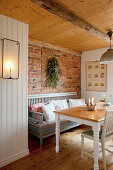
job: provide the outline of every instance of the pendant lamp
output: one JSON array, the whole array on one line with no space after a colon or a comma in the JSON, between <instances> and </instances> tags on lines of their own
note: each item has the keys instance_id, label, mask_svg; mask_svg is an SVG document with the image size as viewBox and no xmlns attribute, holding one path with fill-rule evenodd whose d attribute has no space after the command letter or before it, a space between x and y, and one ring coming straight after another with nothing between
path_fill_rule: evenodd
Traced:
<instances>
[{"instance_id":1,"label":"pendant lamp","mask_svg":"<svg viewBox=\"0 0 113 170\"><path fill-rule=\"evenodd\" d=\"M109 36L110 40L110 49L109 49L102 55L100 60L100 64L108 64L113 63L113 49L111 49L111 43L112 35L113 31L110 31L106 34Z\"/></svg>"}]
</instances>

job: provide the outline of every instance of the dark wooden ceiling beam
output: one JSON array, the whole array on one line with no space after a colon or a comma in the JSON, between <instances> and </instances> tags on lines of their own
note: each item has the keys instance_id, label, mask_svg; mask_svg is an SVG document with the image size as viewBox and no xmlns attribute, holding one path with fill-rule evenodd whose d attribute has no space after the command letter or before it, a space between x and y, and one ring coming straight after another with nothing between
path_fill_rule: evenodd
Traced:
<instances>
[{"instance_id":1,"label":"dark wooden ceiling beam","mask_svg":"<svg viewBox=\"0 0 113 170\"><path fill-rule=\"evenodd\" d=\"M90 24L85 21L85 20L81 18L76 15L71 11L64 6L59 3L56 2L52 0L30 0L35 3L41 7L58 16L67 21L68 21L74 25L75 25L85 30L91 34L99 38L108 42L110 42L109 39L109 38L105 33L101 32Z\"/></svg>"}]
</instances>

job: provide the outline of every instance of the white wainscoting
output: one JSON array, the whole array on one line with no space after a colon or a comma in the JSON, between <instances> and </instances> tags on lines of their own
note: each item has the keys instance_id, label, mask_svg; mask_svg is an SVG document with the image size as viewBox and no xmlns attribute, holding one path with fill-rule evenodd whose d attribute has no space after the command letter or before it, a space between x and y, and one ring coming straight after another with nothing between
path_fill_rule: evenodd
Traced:
<instances>
[{"instance_id":1,"label":"white wainscoting","mask_svg":"<svg viewBox=\"0 0 113 170\"><path fill-rule=\"evenodd\" d=\"M107 87L106 92L100 92L90 91L86 91L86 74L85 63L89 61L99 61L101 56L108 48L104 48L100 49L94 50L83 52L81 58L81 96L85 98L87 102L89 97L94 97L97 102L98 100L102 99L102 94L105 94L107 97L108 99L110 96L111 100L111 101L113 105L113 64L107 64Z\"/></svg>"},{"instance_id":2,"label":"white wainscoting","mask_svg":"<svg viewBox=\"0 0 113 170\"><path fill-rule=\"evenodd\" d=\"M28 145L28 125L27 94L27 89L28 91L27 84L27 71L28 49L28 25L23 23L4 16L0 14L0 39L2 38L6 38L15 40L20 42L20 51L19 72L19 79L17 80L12 80L0 79L0 167L1 167L11 162L24 156L29 154ZM0 55L2 55L1 40L0 42Z\"/></svg>"}]
</instances>

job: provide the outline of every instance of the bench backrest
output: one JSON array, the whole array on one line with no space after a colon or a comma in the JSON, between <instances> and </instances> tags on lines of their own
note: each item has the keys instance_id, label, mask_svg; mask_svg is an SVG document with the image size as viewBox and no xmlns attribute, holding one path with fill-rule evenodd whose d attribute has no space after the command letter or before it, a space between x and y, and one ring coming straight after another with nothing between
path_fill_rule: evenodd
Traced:
<instances>
[{"instance_id":1,"label":"bench backrest","mask_svg":"<svg viewBox=\"0 0 113 170\"><path fill-rule=\"evenodd\" d=\"M69 101L69 99L76 99L77 97L77 93L75 92L67 92L63 93L52 93L42 94L32 95L28 95L28 107L29 107L33 104L39 103L42 102L46 103L47 102L51 100L60 100L67 99L65 100Z\"/></svg>"}]
</instances>

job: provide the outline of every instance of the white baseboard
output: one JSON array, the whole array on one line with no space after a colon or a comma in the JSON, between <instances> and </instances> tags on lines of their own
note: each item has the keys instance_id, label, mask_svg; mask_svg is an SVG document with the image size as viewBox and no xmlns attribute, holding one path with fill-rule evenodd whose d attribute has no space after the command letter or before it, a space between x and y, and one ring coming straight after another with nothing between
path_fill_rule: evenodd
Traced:
<instances>
[{"instance_id":1,"label":"white baseboard","mask_svg":"<svg viewBox=\"0 0 113 170\"><path fill-rule=\"evenodd\" d=\"M0 161L0 168L6 165L19 159L28 155L29 155L29 149L27 149L23 151L12 156L11 156L4 160Z\"/></svg>"}]
</instances>

